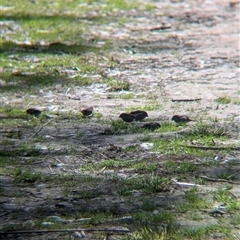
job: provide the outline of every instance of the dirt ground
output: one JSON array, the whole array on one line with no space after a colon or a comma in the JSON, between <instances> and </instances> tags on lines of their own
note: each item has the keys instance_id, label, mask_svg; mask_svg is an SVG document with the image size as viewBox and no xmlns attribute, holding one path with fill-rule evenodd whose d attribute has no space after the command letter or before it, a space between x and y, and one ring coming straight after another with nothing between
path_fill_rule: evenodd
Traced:
<instances>
[{"instance_id":1,"label":"dirt ground","mask_svg":"<svg viewBox=\"0 0 240 240\"><path fill-rule=\"evenodd\" d=\"M210 123L215 119L228 131L230 138L226 143L239 144L240 109L239 104L240 93L239 56L240 43L239 38L239 3L234 4L226 0L186 1L177 0L171 1L152 1L154 7L153 11L139 12L134 10L117 13L116 18L125 15L132 20L123 24L97 25L89 20L89 30L84 37L88 40L97 36L100 40L96 43L99 47L110 38L116 41L109 54L118 67L110 67L106 62L102 65L103 75L88 76L99 81L104 76L130 81L130 91L109 92L108 86L102 82L83 87L74 86L67 88L59 84L49 88L36 90L36 94L30 96L36 104L22 105L26 96L17 93L13 96L2 92L2 105L12 104L26 108L32 105L48 112L65 113L72 111L76 114L81 108L93 106L96 113L102 114L102 119L117 119L120 113L129 108L156 105L160 107L148 111L149 115L148 121L169 121L174 114L185 114ZM53 176L59 174L77 177L87 176L98 177L103 181L93 190L97 193L88 200L73 196L87 188L92 192L93 189L85 183L72 188L72 195L67 197L63 192L62 186L48 187L44 182L21 188L21 184L17 185L13 184L11 176L1 176L1 200L0 221L1 228L8 226L18 229L22 225L30 227L37 218L42 222L49 222L50 216L65 216L74 212L85 210L109 209L117 206L117 214L124 216L137 211L144 197L141 191L134 191L128 203L117 195L113 178L114 174L124 179L141 173L133 169L123 169L117 172L105 169L97 172L93 171L83 172L80 167L92 161L97 162L108 159L131 161L141 160L147 162L159 160L159 168L155 175L166 175L172 179L175 175L165 171L164 162L169 156L140 148L142 134L103 135L104 131L109 127L106 123L101 124L95 117L79 123L77 119L61 118L56 114L49 124L42 127L35 140L34 135L40 128L22 130L23 139L15 139L16 148L22 143L27 143L34 139L36 148L40 151L39 161L29 164L30 157L28 152L16 157L22 167ZM187 175L182 181L192 183L195 177L202 175L214 178L225 172L236 174L240 171L240 150L234 150L222 156L224 160L234 160L234 165L221 164L214 167L204 169L195 176ZM160 208L164 208L171 203L182 203L183 189L172 186L153 196L152 200ZM207 215L204 220L197 222L179 218L178 223L184 226L203 226L207 223L218 224L219 219ZM200 188L200 192L212 191L226 183L210 181ZM19 235L7 236L8 239L46 239L45 236ZM232 193L236 198L240 198L239 187L240 173L232 185ZM167 139L178 135L182 133L152 134L152 140L160 136ZM197 162L212 161L214 157L201 159L187 155L189 162ZM233 100L228 104L219 104L215 100L227 96ZM137 146L138 152L125 152L124 147ZM133 99L124 99L116 95L133 94ZM52 234L48 239L62 239L66 236ZM173 101L190 99L194 101ZM107 222L102 226L113 225ZM188 127L195 126L193 121ZM3 133L2 139L8 139ZM11 197L14 192L18 197ZM117 146L116 150L111 148ZM180 162L181 158L175 160ZM235 234L240 230L236 229ZM76 154L72 154L73 149Z\"/></svg>"}]
</instances>

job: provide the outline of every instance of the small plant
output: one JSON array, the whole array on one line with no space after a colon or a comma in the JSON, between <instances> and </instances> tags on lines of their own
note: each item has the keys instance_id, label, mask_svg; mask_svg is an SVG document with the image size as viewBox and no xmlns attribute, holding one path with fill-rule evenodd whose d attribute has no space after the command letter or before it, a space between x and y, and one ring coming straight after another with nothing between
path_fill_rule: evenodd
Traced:
<instances>
[{"instance_id":1,"label":"small plant","mask_svg":"<svg viewBox=\"0 0 240 240\"><path fill-rule=\"evenodd\" d=\"M145 211L153 211L156 206L155 205L154 201L152 201L148 199L144 199L142 203L141 209Z\"/></svg>"},{"instance_id":2,"label":"small plant","mask_svg":"<svg viewBox=\"0 0 240 240\"><path fill-rule=\"evenodd\" d=\"M120 119L116 119L118 120L111 120L110 125L111 123L111 126L114 132L119 132L120 130L124 130L128 129L129 125L129 124L124 122Z\"/></svg>"},{"instance_id":3,"label":"small plant","mask_svg":"<svg viewBox=\"0 0 240 240\"><path fill-rule=\"evenodd\" d=\"M199 166L194 163L189 162L186 162L179 164L178 168L176 165L176 173L185 174L183 173L194 172L199 171Z\"/></svg>"},{"instance_id":4,"label":"small plant","mask_svg":"<svg viewBox=\"0 0 240 240\"><path fill-rule=\"evenodd\" d=\"M220 97L216 99L215 98L215 102L222 104L229 104L231 102L231 98L227 96L223 96L225 97Z\"/></svg>"},{"instance_id":5,"label":"small plant","mask_svg":"<svg viewBox=\"0 0 240 240\"><path fill-rule=\"evenodd\" d=\"M33 172L29 170L27 170L17 169L17 170L13 172L14 180L14 182L19 183L19 182L22 183L31 183L38 182L43 180L43 176L42 173L38 172Z\"/></svg>"},{"instance_id":6,"label":"small plant","mask_svg":"<svg viewBox=\"0 0 240 240\"><path fill-rule=\"evenodd\" d=\"M240 205L238 200L237 202L237 198L236 200L229 191L229 189L227 189L221 188L214 192L213 193L213 198L216 202L223 203L225 204L227 209L230 211L236 210L240 210Z\"/></svg>"},{"instance_id":7,"label":"small plant","mask_svg":"<svg viewBox=\"0 0 240 240\"><path fill-rule=\"evenodd\" d=\"M123 90L128 91L130 87L130 83L129 82L124 80L120 80L108 79L106 82L108 86L110 89L110 91L121 91Z\"/></svg>"},{"instance_id":8,"label":"small plant","mask_svg":"<svg viewBox=\"0 0 240 240\"><path fill-rule=\"evenodd\" d=\"M137 150L137 146L127 146L124 150L127 152L135 152Z\"/></svg>"},{"instance_id":9,"label":"small plant","mask_svg":"<svg viewBox=\"0 0 240 240\"><path fill-rule=\"evenodd\" d=\"M194 188L190 190L185 192L184 198L185 198L187 202L186 203L188 207L188 210L195 209L202 209L210 207L209 203L204 200L205 199L199 198L201 197L197 194L197 190Z\"/></svg>"},{"instance_id":10,"label":"small plant","mask_svg":"<svg viewBox=\"0 0 240 240\"><path fill-rule=\"evenodd\" d=\"M132 164L132 168L145 172L153 172L157 170L158 164L156 163L152 163L150 164L143 162L139 163L137 163L133 165Z\"/></svg>"}]
</instances>

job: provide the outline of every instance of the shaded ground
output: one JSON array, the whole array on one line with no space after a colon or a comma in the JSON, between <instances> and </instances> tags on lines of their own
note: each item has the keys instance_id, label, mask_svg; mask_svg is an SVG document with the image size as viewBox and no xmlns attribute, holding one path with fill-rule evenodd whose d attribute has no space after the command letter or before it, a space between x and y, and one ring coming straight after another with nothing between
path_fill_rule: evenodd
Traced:
<instances>
[{"instance_id":1,"label":"shaded ground","mask_svg":"<svg viewBox=\"0 0 240 240\"><path fill-rule=\"evenodd\" d=\"M144 220L133 214L146 210L153 216L170 209L175 214L177 226L191 226L195 227L225 223L231 227L229 239L239 239L239 221L231 222L235 215L239 216L239 206L236 212L230 211L216 216L208 213L222 202L212 196L210 192L229 187L229 194L226 198L239 199L240 168L239 139L239 98L240 94L239 83L239 4L230 5L228 1L200 1L194 2L170 1L152 2L154 9L149 12L127 11L116 12L116 18L124 16L128 20L121 25L117 23L97 25L89 19L89 32L83 37L88 40L96 38L100 40L90 45L99 47L110 38L115 41L107 52L95 57L94 53L84 53L89 63L98 61L103 73L87 76L96 79L96 83L89 86L65 86L60 83L53 86L44 88L36 86L31 95L25 95L18 92L13 95L8 89L8 83L2 84L2 106L12 105L24 108L31 106L39 107L55 116L49 122L33 128L7 127L11 119L1 116L2 126L2 141L1 150L5 155L9 154L18 168L44 174L33 179L21 172L7 175L1 175L1 200L0 220L2 228L19 229L50 226L54 222L66 224L67 228L78 228L87 224L98 227L127 228L131 225L144 224ZM127 129L106 133L106 129L112 128L112 122L126 109L144 107L148 109L149 117L146 121L169 122L173 113L186 114L195 119L223 129L228 133L229 139L225 141L218 140L215 150L208 156L193 156L184 150L182 154L170 154L164 151L145 150L141 146L147 134L147 143L160 138L170 141L176 138L184 138L195 126L195 122L179 128L179 131L171 133L156 133L132 132ZM176 206L180 205L186 201L186 188L175 185L173 179L183 182L193 183L202 178L198 193L204 200L212 205L212 209L200 208L194 212L198 216L197 220L184 214L187 210L176 210ZM130 91L111 92L108 85L100 81L105 77L113 77L130 83ZM95 116L89 119L80 119L74 115L86 106L94 106ZM199 170L181 172L176 165L170 166L165 163L170 160L178 164L193 163ZM46 235L19 235L3 236L14 239L46 239ZM122 181L134 177L145 177L129 192L127 184ZM226 96L231 97L231 102L227 104L218 104L215 99ZM50 234L49 239L66 239L69 235L65 233L57 234ZM236 150L222 151L221 147L232 143ZM153 182L157 176L166 177L166 183ZM145 166L137 168L134 164L144 163L154 168L149 170ZM234 180L218 181L227 175L234 176ZM225 239L223 234L217 235L217 231L211 238ZM154 191L148 189L151 193L142 190L146 185L153 187ZM93 220L86 213L100 213ZM178 99L200 99L196 101L171 101ZM91 239L104 236L92 236L90 232L84 237ZM214 164L215 156L221 157L221 162ZM58 50L69 48L69 45L59 45ZM57 71L69 71L60 66ZM34 145L36 151L25 146ZM105 160L114 160L108 166ZM111 57L111 62L105 59L106 55ZM137 128L144 123L134 123ZM163 224L169 224L169 220L163 220ZM19 118L20 122L28 120ZM74 114L67 115L71 110ZM69 74L74 76L74 70ZM154 227L148 222L147 226Z\"/></svg>"}]
</instances>

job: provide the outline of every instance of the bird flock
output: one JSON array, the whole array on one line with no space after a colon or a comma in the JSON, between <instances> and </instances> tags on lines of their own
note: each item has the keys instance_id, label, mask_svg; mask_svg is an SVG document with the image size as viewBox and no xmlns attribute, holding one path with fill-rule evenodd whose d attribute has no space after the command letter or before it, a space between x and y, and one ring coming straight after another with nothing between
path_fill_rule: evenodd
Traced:
<instances>
[{"instance_id":1,"label":"bird flock","mask_svg":"<svg viewBox=\"0 0 240 240\"><path fill-rule=\"evenodd\" d=\"M137 110L133 111L129 112L131 113L126 113L124 112L119 115L119 119L120 117L124 122L129 123L133 122L134 121L143 121L147 116L148 118L148 114L146 111L140 110ZM173 121L178 124L181 123L186 123L195 120L190 119L188 116L184 115L175 115L170 119ZM149 122L140 127L143 128L151 130L155 130L161 127L161 124L157 122ZM88 117L90 118L93 114L94 109L92 106L81 110L81 115L82 113L83 117ZM36 117L39 117L41 113L41 111L37 109L33 108L30 108L26 110L26 113L32 115Z\"/></svg>"}]
</instances>

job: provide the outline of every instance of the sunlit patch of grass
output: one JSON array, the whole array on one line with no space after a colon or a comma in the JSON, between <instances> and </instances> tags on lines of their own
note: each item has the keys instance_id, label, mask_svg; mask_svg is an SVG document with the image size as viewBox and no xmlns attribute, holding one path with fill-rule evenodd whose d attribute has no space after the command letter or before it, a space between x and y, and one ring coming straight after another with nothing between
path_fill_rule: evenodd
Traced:
<instances>
[{"instance_id":1,"label":"sunlit patch of grass","mask_svg":"<svg viewBox=\"0 0 240 240\"><path fill-rule=\"evenodd\" d=\"M156 163L146 163L139 160L140 161L132 161L120 160L108 159L106 160L102 160L101 162L95 163L90 163L84 164L81 168L82 171L93 171L91 170L97 171L103 169L112 169L116 171L126 168L130 169L144 173L149 173L153 172L157 170L158 164Z\"/></svg>"},{"instance_id":2,"label":"sunlit patch of grass","mask_svg":"<svg viewBox=\"0 0 240 240\"><path fill-rule=\"evenodd\" d=\"M128 81L124 80L119 80L111 79L112 78L108 79L105 81L109 89L109 91L120 91L125 90L125 91L129 90L130 86L130 83Z\"/></svg>"},{"instance_id":3,"label":"sunlit patch of grass","mask_svg":"<svg viewBox=\"0 0 240 240\"><path fill-rule=\"evenodd\" d=\"M197 191L198 190L194 188L190 190L185 192L184 198L185 198L188 204L191 209L204 209L209 207L210 205L211 204L207 202L202 198L198 195Z\"/></svg>"},{"instance_id":4,"label":"sunlit patch of grass","mask_svg":"<svg viewBox=\"0 0 240 240\"><path fill-rule=\"evenodd\" d=\"M169 171L179 174L183 174L186 173L199 171L199 166L194 163L188 162L179 163L171 160L168 161L167 160L165 164L167 168L168 170L169 168Z\"/></svg>"},{"instance_id":5,"label":"sunlit patch of grass","mask_svg":"<svg viewBox=\"0 0 240 240\"><path fill-rule=\"evenodd\" d=\"M207 156L214 155L214 151L210 149L201 149L201 147L192 148L187 146L192 145L192 142L197 142L198 145L208 147L215 146L215 140L219 140L223 141L227 139L226 133L223 128L216 126L211 126L204 123L197 123L194 127L192 131L185 133L183 138L174 138L170 140L160 138L154 141L154 149L161 152L163 148L165 153L172 154L180 155L187 154L197 156ZM170 127L172 131L176 127L166 124L166 128Z\"/></svg>"},{"instance_id":6,"label":"sunlit patch of grass","mask_svg":"<svg viewBox=\"0 0 240 240\"><path fill-rule=\"evenodd\" d=\"M215 102L222 104L229 104L232 100L230 97L226 96L222 97L220 97L216 99L215 98Z\"/></svg>"},{"instance_id":7,"label":"sunlit patch of grass","mask_svg":"<svg viewBox=\"0 0 240 240\"><path fill-rule=\"evenodd\" d=\"M230 211L240 210L240 205L239 201L235 198L233 196L229 191L229 189L225 188L226 189L222 188L213 192L213 197L214 201L215 201L219 203L225 203L226 208L229 212Z\"/></svg>"},{"instance_id":8,"label":"sunlit patch of grass","mask_svg":"<svg viewBox=\"0 0 240 240\"><path fill-rule=\"evenodd\" d=\"M111 129L117 134L122 133L120 134L138 133L143 132L143 129L138 126L137 122L134 121L129 123L125 122L121 119L116 119L118 120L111 120L110 125L111 123Z\"/></svg>"},{"instance_id":9,"label":"sunlit patch of grass","mask_svg":"<svg viewBox=\"0 0 240 240\"><path fill-rule=\"evenodd\" d=\"M24 109L19 108L7 107L3 107L1 108L0 109L0 113L6 114L7 117L19 117L26 118L26 110Z\"/></svg>"},{"instance_id":10,"label":"sunlit patch of grass","mask_svg":"<svg viewBox=\"0 0 240 240\"><path fill-rule=\"evenodd\" d=\"M170 187L170 181L166 178L162 177L148 176L144 176L142 177L126 179L123 179L119 180L119 185L118 190L117 190L119 194L124 196L126 195L130 195L133 190L140 190L144 192L149 194L159 192L165 192L169 191Z\"/></svg>"},{"instance_id":11,"label":"sunlit patch of grass","mask_svg":"<svg viewBox=\"0 0 240 240\"><path fill-rule=\"evenodd\" d=\"M147 105L139 107L137 107L138 110L149 111L157 110L161 110L162 108L162 106L155 102L151 102L153 103L150 103ZM129 106L126 110L126 112L132 112L130 111L136 110L136 106L131 106L130 108Z\"/></svg>"},{"instance_id":12,"label":"sunlit patch of grass","mask_svg":"<svg viewBox=\"0 0 240 240\"><path fill-rule=\"evenodd\" d=\"M173 132L177 131L181 129L181 126L179 125L177 125L171 122L162 122L161 125L162 126L158 129L154 131L159 132Z\"/></svg>"},{"instance_id":13,"label":"sunlit patch of grass","mask_svg":"<svg viewBox=\"0 0 240 240\"><path fill-rule=\"evenodd\" d=\"M124 100L134 99L135 97L133 93L122 93L120 94L108 94L107 97L109 99L126 99Z\"/></svg>"},{"instance_id":14,"label":"sunlit patch of grass","mask_svg":"<svg viewBox=\"0 0 240 240\"><path fill-rule=\"evenodd\" d=\"M19 161L17 159L10 156L9 152L7 152L3 150L1 150L0 153L1 157L0 166L0 173L3 174L9 173L9 167L15 167L18 163L19 165Z\"/></svg>"},{"instance_id":15,"label":"sunlit patch of grass","mask_svg":"<svg viewBox=\"0 0 240 240\"><path fill-rule=\"evenodd\" d=\"M178 239L191 239L195 240L208 239L212 238L212 235L217 233L220 234L221 234L221 238L224 239L229 240L234 239L233 235L231 233L231 229L229 226L223 225L216 225L210 224L204 227L194 227L196 228L191 227L187 227L179 229L174 235L176 237L178 237Z\"/></svg>"},{"instance_id":16,"label":"sunlit patch of grass","mask_svg":"<svg viewBox=\"0 0 240 240\"><path fill-rule=\"evenodd\" d=\"M240 105L240 99L238 98L239 99L234 99L232 100L233 104Z\"/></svg>"},{"instance_id":17,"label":"sunlit patch of grass","mask_svg":"<svg viewBox=\"0 0 240 240\"><path fill-rule=\"evenodd\" d=\"M87 85L91 84L96 81L91 78L91 74L96 74L99 70L97 66L92 63L88 63L88 59L82 58L75 56L68 55L60 56L53 56L50 54L39 54L37 57L31 54L26 55L22 54L18 54L15 60L3 59L2 62L4 66L5 71L1 73L2 79L7 82L11 82L13 90L16 84L22 90L26 90L26 86L31 87L38 86L51 85L54 83L59 83L65 85L74 83L80 85ZM31 63L31 67L29 69L29 62L32 58L36 58L38 60L37 63Z\"/></svg>"},{"instance_id":18,"label":"sunlit patch of grass","mask_svg":"<svg viewBox=\"0 0 240 240\"><path fill-rule=\"evenodd\" d=\"M28 183L43 182L47 177L48 176L44 176L41 172L33 172L29 170L17 169L12 173L14 180L14 182L17 183Z\"/></svg>"},{"instance_id":19,"label":"sunlit patch of grass","mask_svg":"<svg viewBox=\"0 0 240 240\"><path fill-rule=\"evenodd\" d=\"M154 214L147 212L139 212L133 215L133 219L135 224L147 226L153 226L151 225L161 224L162 227L167 229L171 229L175 224L175 219L174 215L170 212L166 211L164 211Z\"/></svg>"},{"instance_id":20,"label":"sunlit patch of grass","mask_svg":"<svg viewBox=\"0 0 240 240\"><path fill-rule=\"evenodd\" d=\"M238 214L237 214L233 216L232 217L230 221L230 224L236 225L240 225L240 213Z\"/></svg>"},{"instance_id":21,"label":"sunlit patch of grass","mask_svg":"<svg viewBox=\"0 0 240 240\"><path fill-rule=\"evenodd\" d=\"M188 144L188 142L186 140L180 139L169 140L165 139L154 140L154 150L158 152L161 152L167 154L182 155L184 154L198 156L212 156L214 152L211 150L194 149L188 148L185 146L183 146Z\"/></svg>"},{"instance_id":22,"label":"sunlit patch of grass","mask_svg":"<svg viewBox=\"0 0 240 240\"><path fill-rule=\"evenodd\" d=\"M202 122L198 122L194 127L193 132L190 133L189 136L194 136L194 135L202 138L207 137L213 138L226 137L226 133L224 129L216 124L217 125L210 125Z\"/></svg>"},{"instance_id":23,"label":"sunlit patch of grass","mask_svg":"<svg viewBox=\"0 0 240 240\"><path fill-rule=\"evenodd\" d=\"M131 235L131 236L125 239L130 240L137 240L139 239L150 240L154 239L159 240L170 240L171 238L168 231L167 231L166 227L163 227L158 230L153 229L148 227L144 227L138 230L139 231L134 231Z\"/></svg>"}]
</instances>

